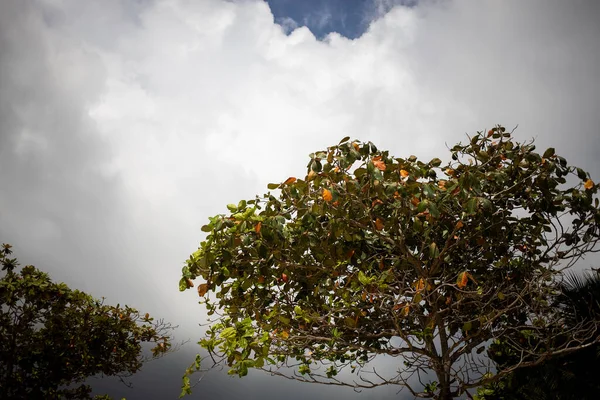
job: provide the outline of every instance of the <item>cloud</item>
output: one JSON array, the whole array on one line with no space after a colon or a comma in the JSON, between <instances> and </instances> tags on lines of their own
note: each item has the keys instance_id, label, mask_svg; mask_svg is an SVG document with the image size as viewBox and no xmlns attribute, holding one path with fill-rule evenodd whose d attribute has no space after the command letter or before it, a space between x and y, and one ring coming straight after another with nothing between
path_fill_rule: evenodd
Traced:
<instances>
[{"instance_id":1,"label":"cloud","mask_svg":"<svg viewBox=\"0 0 600 400\"><path fill-rule=\"evenodd\" d=\"M306 27L289 30L275 24L268 6L260 1L109 1L100 3L75 0L9 1L0 4L0 186L0 239L15 244L18 256L76 287L157 313L181 325L184 337L198 337L197 323L204 320L193 293L178 294L176 289L180 266L202 237L200 227L210 215L225 211L225 204L266 192L266 184L305 174L308 153L335 143L345 135L371 141L399 156L415 154L426 159L447 154L446 145L464 139L464 134L502 123L511 128L519 124L516 134L523 141L535 136L541 147L554 146L570 160L600 177L599 124L600 82L596 71L600 61L599 2L589 1L424 1L410 8L392 2L361 37L351 41L335 33L320 42Z\"/></svg>"}]
</instances>

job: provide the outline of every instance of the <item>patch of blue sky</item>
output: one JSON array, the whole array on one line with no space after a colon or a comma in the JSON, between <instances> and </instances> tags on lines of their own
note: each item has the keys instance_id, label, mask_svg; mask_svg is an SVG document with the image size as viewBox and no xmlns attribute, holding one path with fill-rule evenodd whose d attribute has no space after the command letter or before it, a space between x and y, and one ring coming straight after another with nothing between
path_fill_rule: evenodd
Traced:
<instances>
[{"instance_id":1,"label":"patch of blue sky","mask_svg":"<svg viewBox=\"0 0 600 400\"><path fill-rule=\"evenodd\" d=\"M371 21L380 17L396 6L404 6L411 7L416 5L419 0L265 0L269 5L277 23L282 26L288 34L298 27L305 26L319 39L324 39L330 32L336 32L345 37L352 39L360 37L368 28Z\"/></svg>"}]
</instances>

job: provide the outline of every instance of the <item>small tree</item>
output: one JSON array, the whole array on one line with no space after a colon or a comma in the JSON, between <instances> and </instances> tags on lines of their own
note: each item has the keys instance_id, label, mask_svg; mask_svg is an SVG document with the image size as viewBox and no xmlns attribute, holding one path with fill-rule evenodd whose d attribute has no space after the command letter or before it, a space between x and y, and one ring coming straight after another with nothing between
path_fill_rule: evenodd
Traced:
<instances>
[{"instance_id":1,"label":"small tree","mask_svg":"<svg viewBox=\"0 0 600 400\"><path fill-rule=\"evenodd\" d=\"M295 379L364 388L396 383L409 389L415 396L450 399L522 367L539 363L552 355L565 354L588 344L595 326L582 322L563 331L563 315L550 303L556 293L557 275L593 250L599 239L600 214L596 186L585 171L571 166L551 148L538 155L532 142L519 143L500 125L486 133L479 132L465 144L458 144L450 150L452 161L443 166L439 158L423 163L415 157L397 158L371 144L343 139L339 144L310 155L307 174L302 180L292 177L268 188L279 191L227 206L230 214L213 216L203 230L209 234L183 268L180 291L192 287L194 278L203 278L197 290L213 319L201 343L216 363L227 363L232 374L245 375L250 367ZM482 354L500 340L513 346L519 357L495 376L493 362ZM396 372L382 374L366 362L380 354L401 358ZM418 386L408 379L415 374L421 379L431 370L437 378ZM183 393L190 393L189 374L200 366L200 357L185 375ZM570 339L560 344L552 339L560 332ZM355 379L338 375L344 368L357 375ZM295 372L289 372L283 366L295 367Z\"/></svg>"},{"instance_id":2,"label":"small tree","mask_svg":"<svg viewBox=\"0 0 600 400\"><path fill-rule=\"evenodd\" d=\"M149 358L142 356L142 343L153 343L152 358L165 354L172 347L169 333L173 328L162 320L156 321L148 314L142 315L134 308L107 305L78 290L72 290L63 283L53 283L47 274L27 265L18 271L18 260L9 258L12 246L4 244L0 252L0 263L5 274L0 280L0 399L91 399L91 386L81 383L87 378L99 374L124 378L138 371Z\"/></svg>"},{"instance_id":3,"label":"small tree","mask_svg":"<svg viewBox=\"0 0 600 400\"><path fill-rule=\"evenodd\" d=\"M586 347L562 356L552 358L538 365L519 369L499 380L478 389L481 400L574 400L595 398L600 392L600 383L598 379L600 371L600 345L596 343L591 347ZM567 274L565 281L560 284L560 294L556 297L554 305L562 310L564 314L564 323L569 327L576 326L583 321L600 320L600 271L594 269L593 273L577 274ZM511 366L514 362L514 352L509 344L502 349L499 356L491 354L492 360L497 361L500 370L506 365ZM590 342L595 341L599 333L597 330L590 338ZM556 336L555 340L568 340L568 336Z\"/></svg>"}]
</instances>

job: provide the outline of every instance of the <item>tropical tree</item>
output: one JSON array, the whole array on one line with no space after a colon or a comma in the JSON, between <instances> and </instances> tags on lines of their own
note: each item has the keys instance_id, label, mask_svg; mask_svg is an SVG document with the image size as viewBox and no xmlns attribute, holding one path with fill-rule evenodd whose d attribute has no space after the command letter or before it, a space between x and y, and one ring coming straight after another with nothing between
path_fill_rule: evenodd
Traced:
<instances>
[{"instance_id":1,"label":"tropical tree","mask_svg":"<svg viewBox=\"0 0 600 400\"><path fill-rule=\"evenodd\" d=\"M16 259L9 257L12 252L10 244L3 244L0 250L0 263L5 274L0 280L0 399L91 399L91 387L83 382L89 377L97 375L116 376L123 379L139 370L145 361L165 354L171 347L170 331L174 328L161 320L156 321L148 314L142 315L134 308L107 305L78 290L72 290L63 283L54 283L48 275L32 266L19 267ZM144 356L142 349L144 342L153 345L150 356Z\"/></svg>"},{"instance_id":2,"label":"tropical tree","mask_svg":"<svg viewBox=\"0 0 600 400\"><path fill-rule=\"evenodd\" d=\"M199 342L216 364L228 364L231 374L246 375L250 367L299 380L364 388L393 384L404 386L415 396L448 399L468 394L469 389L497 380L518 368L534 365L553 355L566 354L588 344L596 325L584 322L565 330L562 312L551 304L561 274L587 253L594 251L600 235L600 215L597 187L586 172L570 165L551 148L538 155L532 142L519 143L501 125L450 148L451 160L443 166L439 157L423 163L414 156L397 158L371 144L343 139L339 144L311 154L306 176L268 185L272 191L250 200L228 205L229 213L212 217L202 230L209 234L183 267L179 290L189 289L199 277L198 292L212 319L203 339ZM518 356L498 374L484 351L493 350L500 340L513 346ZM376 370L369 361L380 354L399 358L394 372ZM182 395L190 392L189 374L200 368L201 356L185 373ZM560 333L570 338L562 343L552 339Z\"/></svg>"},{"instance_id":3,"label":"tropical tree","mask_svg":"<svg viewBox=\"0 0 600 400\"><path fill-rule=\"evenodd\" d=\"M598 378L600 374L600 343L592 346L578 350L564 356L552 358L537 366L520 369L498 381L479 389L480 399L485 400L551 400L574 400L595 398L600 392L600 382ZM585 321L600 321L600 273L597 269L591 273L577 274L567 274L560 286L560 292L555 301L555 306L563 310L565 324L571 328ZM492 355L492 359L498 362L498 367L500 371L506 363L504 358ZM596 330L588 342L593 343L600 332ZM506 348L504 353L512 353L511 348ZM558 337L557 340L564 340L564 337Z\"/></svg>"}]
</instances>

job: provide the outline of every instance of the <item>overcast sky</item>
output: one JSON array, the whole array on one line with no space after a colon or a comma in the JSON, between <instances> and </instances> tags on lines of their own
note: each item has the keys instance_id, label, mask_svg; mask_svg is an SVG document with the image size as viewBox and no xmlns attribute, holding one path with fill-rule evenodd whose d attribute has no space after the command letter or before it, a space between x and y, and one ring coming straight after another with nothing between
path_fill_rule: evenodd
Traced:
<instances>
[{"instance_id":1,"label":"overcast sky","mask_svg":"<svg viewBox=\"0 0 600 400\"><path fill-rule=\"evenodd\" d=\"M516 131L518 140L536 139L540 149L552 146L569 161L589 171L600 182L600 2L593 0L440 0L430 1L350 0L345 1L255 0L0 0L0 241L14 244L17 258L51 273L53 278L114 303L129 304L180 325L177 338L197 340L204 317L194 292L178 293L177 286L182 265L204 236L200 229L209 216L226 211L225 205L266 192L266 184L305 174L308 153L337 143L345 135L372 142L396 155L448 159L446 148L472 133L501 124ZM257 374L241 381L217 372L205 376L192 398L329 399L396 399L396 387L357 395L348 390L302 385ZM197 348L193 344L182 352L151 364L136 380L136 389L113 388L111 393L131 399L177 398L181 375Z\"/></svg>"}]
</instances>

